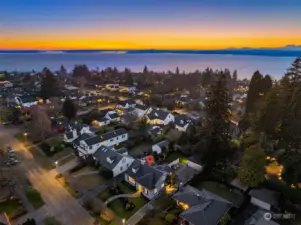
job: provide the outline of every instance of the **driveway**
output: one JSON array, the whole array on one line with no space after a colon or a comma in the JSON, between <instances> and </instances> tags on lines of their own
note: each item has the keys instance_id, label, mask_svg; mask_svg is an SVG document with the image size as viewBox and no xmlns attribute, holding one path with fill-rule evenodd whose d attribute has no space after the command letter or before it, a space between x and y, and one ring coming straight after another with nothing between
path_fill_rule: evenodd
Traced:
<instances>
[{"instance_id":1,"label":"driveway","mask_svg":"<svg viewBox=\"0 0 301 225\"><path fill-rule=\"evenodd\" d=\"M65 225L93 225L94 220L86 210L78 203L76 199L71 196L68 191L55 180L55 173L47 171L41 168L33 158L31 154L24 146L24 145L14 138L14 134L18 132L18 128L7 128L0 125L0 139L2 142L5 140L4 144L8 144L12 146L14 150L19 151L19 154L22 155L23 160L15 169L27 177L35 189L36 189L40 192L45 203L43 207L36 211L30 213L12 222L12 224L22 224L28 217L36 219L39 225L46 215L51 215L55 217Z\"/></svg>"}]
</instances>

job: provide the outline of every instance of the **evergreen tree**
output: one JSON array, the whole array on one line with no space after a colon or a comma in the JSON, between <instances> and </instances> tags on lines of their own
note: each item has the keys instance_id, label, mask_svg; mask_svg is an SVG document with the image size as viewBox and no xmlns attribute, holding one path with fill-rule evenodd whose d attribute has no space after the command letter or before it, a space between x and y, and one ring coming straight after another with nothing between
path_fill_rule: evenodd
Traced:
<instances>
[{"instance_id":1,"label":"evergreen tree","mask_svg":"<svg viewBox=\"0 0 301 225\"><path fill-rule=\"evenodd\" d=\"M89 70L87 66L84 64L82 65L75 65L74 69L73 70L73 76L76 77L82 77L80 76L87 78L85 79L90 79L91 75Z\"/></svg>"},{"instance_id":2,"label":"evergreen tree","mask_svg":"<svg viewBox=\"0 0 301 225\"><path fill-rule=\"evenodd\" d=\"M64 116L70 120L71 120L76 117L77 112L77 108L71 99L67 98L64 103L62 107L62 112Z\"/></svg>"},{"instance_id":3,"label":"evergreen tree","mask_svg":"<svg viewBox=\"0 0 301 225\"><path fill-rule=\"evenodd\" d=\"M125 83L128 85L133 85L133 79L132 74L130 70L131 69L125 68L124 75L125 73Z\"/></svg>"},{"instance_id":4,"label":"evergreen tree","mask_svg":"<svg viewBox=\"0 0 301 225\"><path fill-rule=\"evenodd\" d=\"M282 175L283 180L289 184L292 184L298 186L299 183L300 185L301 179L301 154L297 151L287 151L280 157L279 161L284 167L284 171Z\"/></svg>"},{"instance_id":5,"label":"evergreen tree","mask_svg":"<svg viewBox=\"0 0 301 225\"><path fill-rule=\"evenodd\" d=\"M287 79L288 77L289 83L293 86L294 86L301 82L301 57L298 57L292 64L292 65L288 70L285 76Z\"/></svg>"},{"instance_id":6,"label":"evergreen tree","mask_svg":"<svg viewBox=\"0 0 301 225\"><path fill-rule=\"evenodd\" d=\"M233 70L235 71L233 72L232 77L234 85L236 85L236 83L238 79L237 70Z\"/></svg>"},{"instance_id":7,"label":"evergreen tree","mask_svg":"<svg viewBox=\"0 0 301 225\"><path fill-rule=\"evenodd\" d=\"M43 75L41 85L41 97L44 99L48 99L51 97L53 97L58 96L59 92L58 91L58 83L56 78L53 74L48 68L44 68L43 73Z\"/></svg>"},{"instance_id":8,"label":"evergreen tree","mask_svg":"<svg viewBox=\"0 0 301 225\"><path fill-rule=\"evenodd\" d=\"M225 78L224 74L221 74L219 79L216 84L212 85L209 90L208 97L206 104L206 114L207 118L204 127L203 132L205 145L207 146L207 150L206 157L209 163L214 162L218 158L226 155L230 145L229 126L231 118L231 112L229 108L229 104L231 100L229 96L228 92L225 86Z\"/></svg>"},{"instance_id":9,"label":"evergreen tree","mask_svg":"<svg viewBox=\"0 0 301 225\"><path fill-rule=\"evenodd\" d=\"M266 157L263 151L258 144L257 144L250 147L245 150L244 155L238 170L238 179L239 177L241 183L247 186L252 187L256 187L265 180L265 167L266 163L265 158Z\"/></svg>"},{"instance_id":10,"label":"evergreen tree","mask_svg":"<svg viewBox=\"0 0 301 225\"><path fill-rule=\"evenodd\" d=\"M179 67L176 67L176 75L179 75L180 74Z\"/></svg>"},{"instance_id":11,"label":"evergreen tree","mask_svg":"<svg viewBox=\"0 0 301 225\"><path fill-rule=\"evenodd\" d=\"M250 82L249 89L247 94L246 107L245 113L248 114L255 111L256 107L256 104L261 96L260 95L261 90L262 92L261 82L263 78L259 71L256 71L253 75Z\"/></svg>"},{"instance_id":12,"label":"evergreen tree","mask_svg":"<svg viewBox=\"0 0 301 225\"><path fill-rule=\"evenodd\" d=\"M148 75L149 73L147 66L144 66L143 73L144 75Z\"/></svg>"},{"instance_id":13,"label":"evergreen tree","mask_svg":"<svg viewBox=\"0 0 301 225\"><path fill-rule=\"evenodd\" d=\"M60 75L62 76L66 76L67 75L67 71L65 67L62 65L61 64L60 71Z\"/></svg>"}]
</instances>

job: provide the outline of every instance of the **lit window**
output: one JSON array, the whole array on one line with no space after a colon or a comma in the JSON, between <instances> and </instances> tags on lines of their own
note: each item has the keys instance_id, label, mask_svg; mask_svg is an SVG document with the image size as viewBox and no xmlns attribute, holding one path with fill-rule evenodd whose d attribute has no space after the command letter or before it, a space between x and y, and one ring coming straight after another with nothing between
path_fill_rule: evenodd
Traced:
<instances>
[{"instance_id":1,"label":"lit window","mask_svg":"<svg viewBox=\"0 0 301 225\"><path fill-rule=\"evenodd\" d=\"M164 186L164 183L161 185L163 189Z\"/></svg>"},{"instance_id":2,"label":"lit window","mask_svg":"<svg viewBox=\"0 0 301 225\"><path fill-rule=\"evenodd\" d=\"M129 178L128 178L131 183L134 184L135 184L135 179L129 176Z\"/></svg>"},{"instance_id":3,"label":"lit window","mask_svg":"<svg viewBox=\"0 0 301 225\"><path fill-rule=\"evenodd\" d=\"M155 194L156 192L157 194L157 189L156 188L153 190Z\"/></svg>"}]
</instances>

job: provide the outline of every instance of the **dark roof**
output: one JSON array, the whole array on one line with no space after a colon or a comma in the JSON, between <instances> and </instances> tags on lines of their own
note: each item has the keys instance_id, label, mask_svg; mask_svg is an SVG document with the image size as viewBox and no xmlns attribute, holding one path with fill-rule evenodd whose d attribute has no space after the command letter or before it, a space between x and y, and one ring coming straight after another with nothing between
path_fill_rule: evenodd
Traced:
<instances>
[{"instance_id":1,"label":"dark roof","mask_svg":"<svg viewBox=\"0 0 301 225\"><path fill-rule=\"evenodd\" d=\"M90 126L89 128L91 132L95 133L95 132L99 131L99 128L94 126Z\"/></svg>"},{"instance_id":2,"label":"dark roof","mask_svg":"<svg viewBox=\"0 0 301 225\"><path fill-rule=\"evenodd\" d=\"M158 143L154 144L155 145L159 146L161 148L165 147L167 149L169 145L169 141L168 140L164 140Z\"/></svg>"},{"instance_id":3,"label":"dark roof","mask_svg":"<svg viewBox=\"0 0 301 225\"><path fill-rule=\"evenodd\" d=\"M23 103L26 103L33 102L37 101L35 98L29 95L22 95L24 96L19 96L19 97Z\"/></svg>"},{"instance_id":4,"label":"dark roof","mask_svg":"<svg viewBox=\"0 0 301 225\"><path fill-rule=\"evenodd\" d=\"M155 128L150 130L149 129L149 133L154 136L158 135L161 131L162 133L162 128L158 127Z\"/></svg>"},{"instance_id":5,"label":"dark roof","mask_svg":"<svg viewBox=\"0 0 301 225\"><path fill-rule=\"evenodd\" d=\"M162 120L166 119L167 115L168 117L169 112L168 112L161 110L154 109L147 115L150 120L156 119L160 119Z\"/></svg>"},{"instance_id":6,"label":"dark roof","mask_svg":"<svg viewBox=\"0 0 301 225\"><path fill-rule=\"evenodd\" d=\"M84 140L88 146L91 146L102 142L110 139L127 133L127 132L124 128L120 128L120 129L109 132L102 135L103 136L96 135L90 138Z\"/></svg>"},{"instance_id":7,"label":"dark roof","mask_svg":"<svg viewBox=\"0 0 301 225\"><path fill-rule=\"evenodd\" d=\"M92 146L96 144L100 143L104 140L101 136L97 135L94 135L96 136L93 136L89 138L84 140L88 146Z\"/></svg>"},{"instance_id":8,"label":"dark roof","mask_svg":"<svg viewBox=\"0 0 301 225\"><path fill-rule=\"evenodd\" d=\"M108 114L110 118L114 119L119 117L119 116L116 112L112 113L108 113L107 111L107 115Z\"/></svg>"},{"instance_id":9,"label":"dark roof","mask_svg":"<svg viewBox=\"0 0 301 225\"><path fill-rule=\"evenodd\" d=\"M137 104L135 103L137 102L133 99L126 99L128 100L120 101L119 101L118 105L126 106L126 104L133 105Z\"/></svg>"},{"instance_id":10,"label":"dark roof","mask_svg":"<svg viewBox=\"0 0 301 225\"><path fill-rule=\"evenodd\" d=\"M88 127L88 125L76 122L72 123L70 123L69 126L71 130L75 130L79 133L82 129L82 128L87 127Z\"/></svg>"},{"instance_id":11,"label":"dark roof","mask_svg":"<svg viewBox=\"0 0 301 225\"><path fill-rule=\"evenodd\" d=\"M136 104L135 108L138 109L145 111L146 110L149 108L148 106L140 104Z\"/></svg>"},{"instance_id":12,"label":"dark roof","mask_svg":"<svg viewBox=\"0 0 301 225\"><path fill-rule=\"evenodd\" d=\"M161 171L164 171L168 173L172 173L173 171L173 169L172 168L167 165L169 164L164 164L156 166L157 169Z\"/></svg>"},{"instance_id":13,"label":"dark roof","mask_svg":"<svg viewBox=\"0 0 301 225\"><path fill-rule=\"evenodd\" d=\"M73 137L73 132L72 131L70 132L65 132L65 134L68 139L72 139Z\"/></svg>"},{"instance_id":14,"label":"dark roof","mask_svg":"<svg viewBox=\"0 0 301 225\"><path fill-rule=\"evenodd\" d=\"M185 186L184 188L172 196L174 199L189 205L189 207L187 210L180 214L181 217L190 223L196 225L204 225L202 224L211 225L217 225L222 216L226 214L232 206L231 203L215 195L208 191L204 190L199 190L190 186Z\"/></svg>"},{"instance_id":15,"label":"dark roof","mask_svg":"<svg viewBox=\"0 0 301 225\"><path fill-rule=\"evenodd\" d=\"M104 117L103 117L99 119L97 119L97 121L102 122L108 121L108 119Z\"/></svg>"},{"instance_id":16,"label":"dark roof","mask_svg":"<svg viewBox=\"0 0 301 225\"><path fill-rule=\"evenodd\" d=\"M92 137L93 135L92 134L84 133L83 134L79 136L79 137L74 140L73 141L72 143L76 145L79 145L81 140L84 140Z\"/></svg>"},{"instance_id":17,"label":"dark roof","mask_svg":"<svg viewBox=\"0 0 301 225\"><path fill-rule=\"evenodd\" d=\"M190 161L199 165L203 164L202 163L202 154L195 154L191 156L187 159Z\"/></svg>"},{"instance_id":18,"label":"dark roof","mask_svg":"<svg viewBox=\"0 0 301 225\"><path fill-rule=\"evenodd\" d=\"M140 184L144 187L149 189L149 190L154 188L156 184L161 178L165 173L164 172L154 168L154 167L149 166L148 164L143 164L141 161L137 160L136 159L128 169L126 173L131 177L133 177L136 181L136 182Z\"/></svg>"},{"instance_id":19,"label":"dark roof","mask_svg":"<svg viewBox=\"0 0 301 225\"><path fill-rule=\"evenodd\" d=\"M175 124L180 127L184 127L186 124L191 123L189 124L193 123L192 119L187 116L183 115L180 115L176 117L175 120Z\"/></svg>"},{"instance_id":20,"label":"dark roof","mask_svg":"<svg viewBox=\"0 0 301 225\"><path fill-rule=\"evenodd\" d=\"M125 156L116 152L117 151L112 150L105 146L101 146L93 155L100 164L104 167L110 170L112 170ZM110 164L109 160L113 161Z\"/></svg>"},{"instance_id":21,"label":"dark roof","mask_svg":"<svg viewBox=\"0 0 301 225\"><path fill-rule=\"evenodd\" d=\"M121 128L110 132L108 132L104 134L103 133L103 138L104 140L108 140L115 137L122 135L127 133L127 131L123 128Z\"/></svg>"},{"instance_id":22,"label":"dark roof","mask_svg":"<svg viewBox=\"0 0 301 225\"><path fill-rule=\"evenodd\" d=\"M250 190L249 194L250 196L258 199L269 204L274 206L278 206L279 202L280 193L267 189L263 188L261 189L254 189Z\"/></svg>"},{"instance_id":23,"label":"dark roof","mask_svg":"<svg viewBox=\"0 0 301 225\"><path fill-rule=\"evenodd\" d=\"M129 152L128 151L128 149L124 147L114 150L121 154Z\"/></svg>"}]
</instances>

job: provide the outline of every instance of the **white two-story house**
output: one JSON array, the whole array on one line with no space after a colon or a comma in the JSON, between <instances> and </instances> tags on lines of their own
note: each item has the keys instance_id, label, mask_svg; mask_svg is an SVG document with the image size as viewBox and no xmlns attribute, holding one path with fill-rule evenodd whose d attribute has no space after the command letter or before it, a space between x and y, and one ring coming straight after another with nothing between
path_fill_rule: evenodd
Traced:
<instances>
[{"instance_id":1,"label":"white two-story house","mask_svg":"<svg viewBox=\"0 0 301 225\"><path fill-rule=\"evenodd\" d=\"M64 135L64 142L70 143L74 141L76 139L81 135L85 133L86 134L94 134L95 130L94 131L94 127L91 127L85 124L77 123L73 123L66 127Z\"/></svg>"},{"instance_id":2,"label":"white two-story house","mask_svg":"<svg viewBox=\"0 0 301 225\"><path fill-rule=\"evenodd\" d=\"M136 159L128 169L125 173L125 181L127 182L141 192L146 198L151 199L159 193L159 191L163 189L165 185L165 183L167 176L167 172L162 171L138 160Z\"/></svg>"},{"instance_id":3,"label":"white two-story house","mask_svg":"<svg viewBox=\"0 0 301 225\"><path fill-rule=\"evenodd\" d=\"M166 111L155 109L153 109L150 113L146 115L147 120L150 124L154 125L158 124L162 125L166 125L170 123L174 122L175 118L171 113Z\"/></svg>"},{"instance_id":4,"label":"white two-story house","mask_svg":"<svg viewBox=\"0 0 301 225\"><path fill-rule=\"evenodd\" d=\"M105 114L104 118L109 119L107 120L118 122L120 121L120 117L117 112L116 112L112 110L113 111L109 111Z\"/></svg>"},{"instance_id":5,"label":"white two-story house","mask_svg":"<svg viewBox=\"0 0 301 225\"><path fill-rule=\"evenodd\" d=\"M95 135L89 138L82 140L80 140L79 145L77 148L78 151L80 156L85 156L90 155L95 153L100 146L114 147L120 143L128 140L128 134L126 130L122 128L120 128L120 129L109 132L102 135Z\"/></svg>"},{"instance_id":6,"label":"white two-story house","mask_svg":"<svg viewBox=\"0 0 301 225\"><path fill-rule=\"evenodd\" d=\"M38 100L33 97L29 95L24 95L22 96L16 96L15 99L16 104L23 108L27 108L38 104Z\"/></svg>"},{"instance_id":7,"label":"white two-story house","mask_svg":"<svg viewBox=\"0 0 301 225\"><path fill-rule=\"evenodd\" d=\"M193 123L192 119L187 116L183 115L180 115L175 118L175 128L180 131L185 132L187 131L188 127L192 125Z\"/></svg>"},{"instance_id":8,"label":"white two-story house","mask_svg":"<svg viewBox=\"0 0 301 225\"><path fill-rule=\"evenodd\" d=\"M119 153L120 152L111 149L105 146L101 146L93 155L93 157L96 163L103 167L112 172L113 177L114 177L124 172L130 167L134 160L133 158L127 155Z\"/></svg>"},{"instance_id":9,"label":"white two-story house","mask_svg":"<svg viewBox=\"0 0 301 225\"><path fill-rule=\"evenodd\" d=\"M133 99L130 99L126 100L118 102L118 105L117 103L116 108L124 109L128 109L133 108L136 106L136 101Z\"/></svg>"},{"instance_id":10,"label":"white two-story house","mask_svg":"<svg viewBox=\"0 0 301 225\"><path fill-rule=\"evenodd\" d=\"M136 116L137 114L137 117L142 118L146 115L152 111L152 108L148 106L140 104L137 104L134 109L133 112Z\"/></svg>"}]
</instances>

